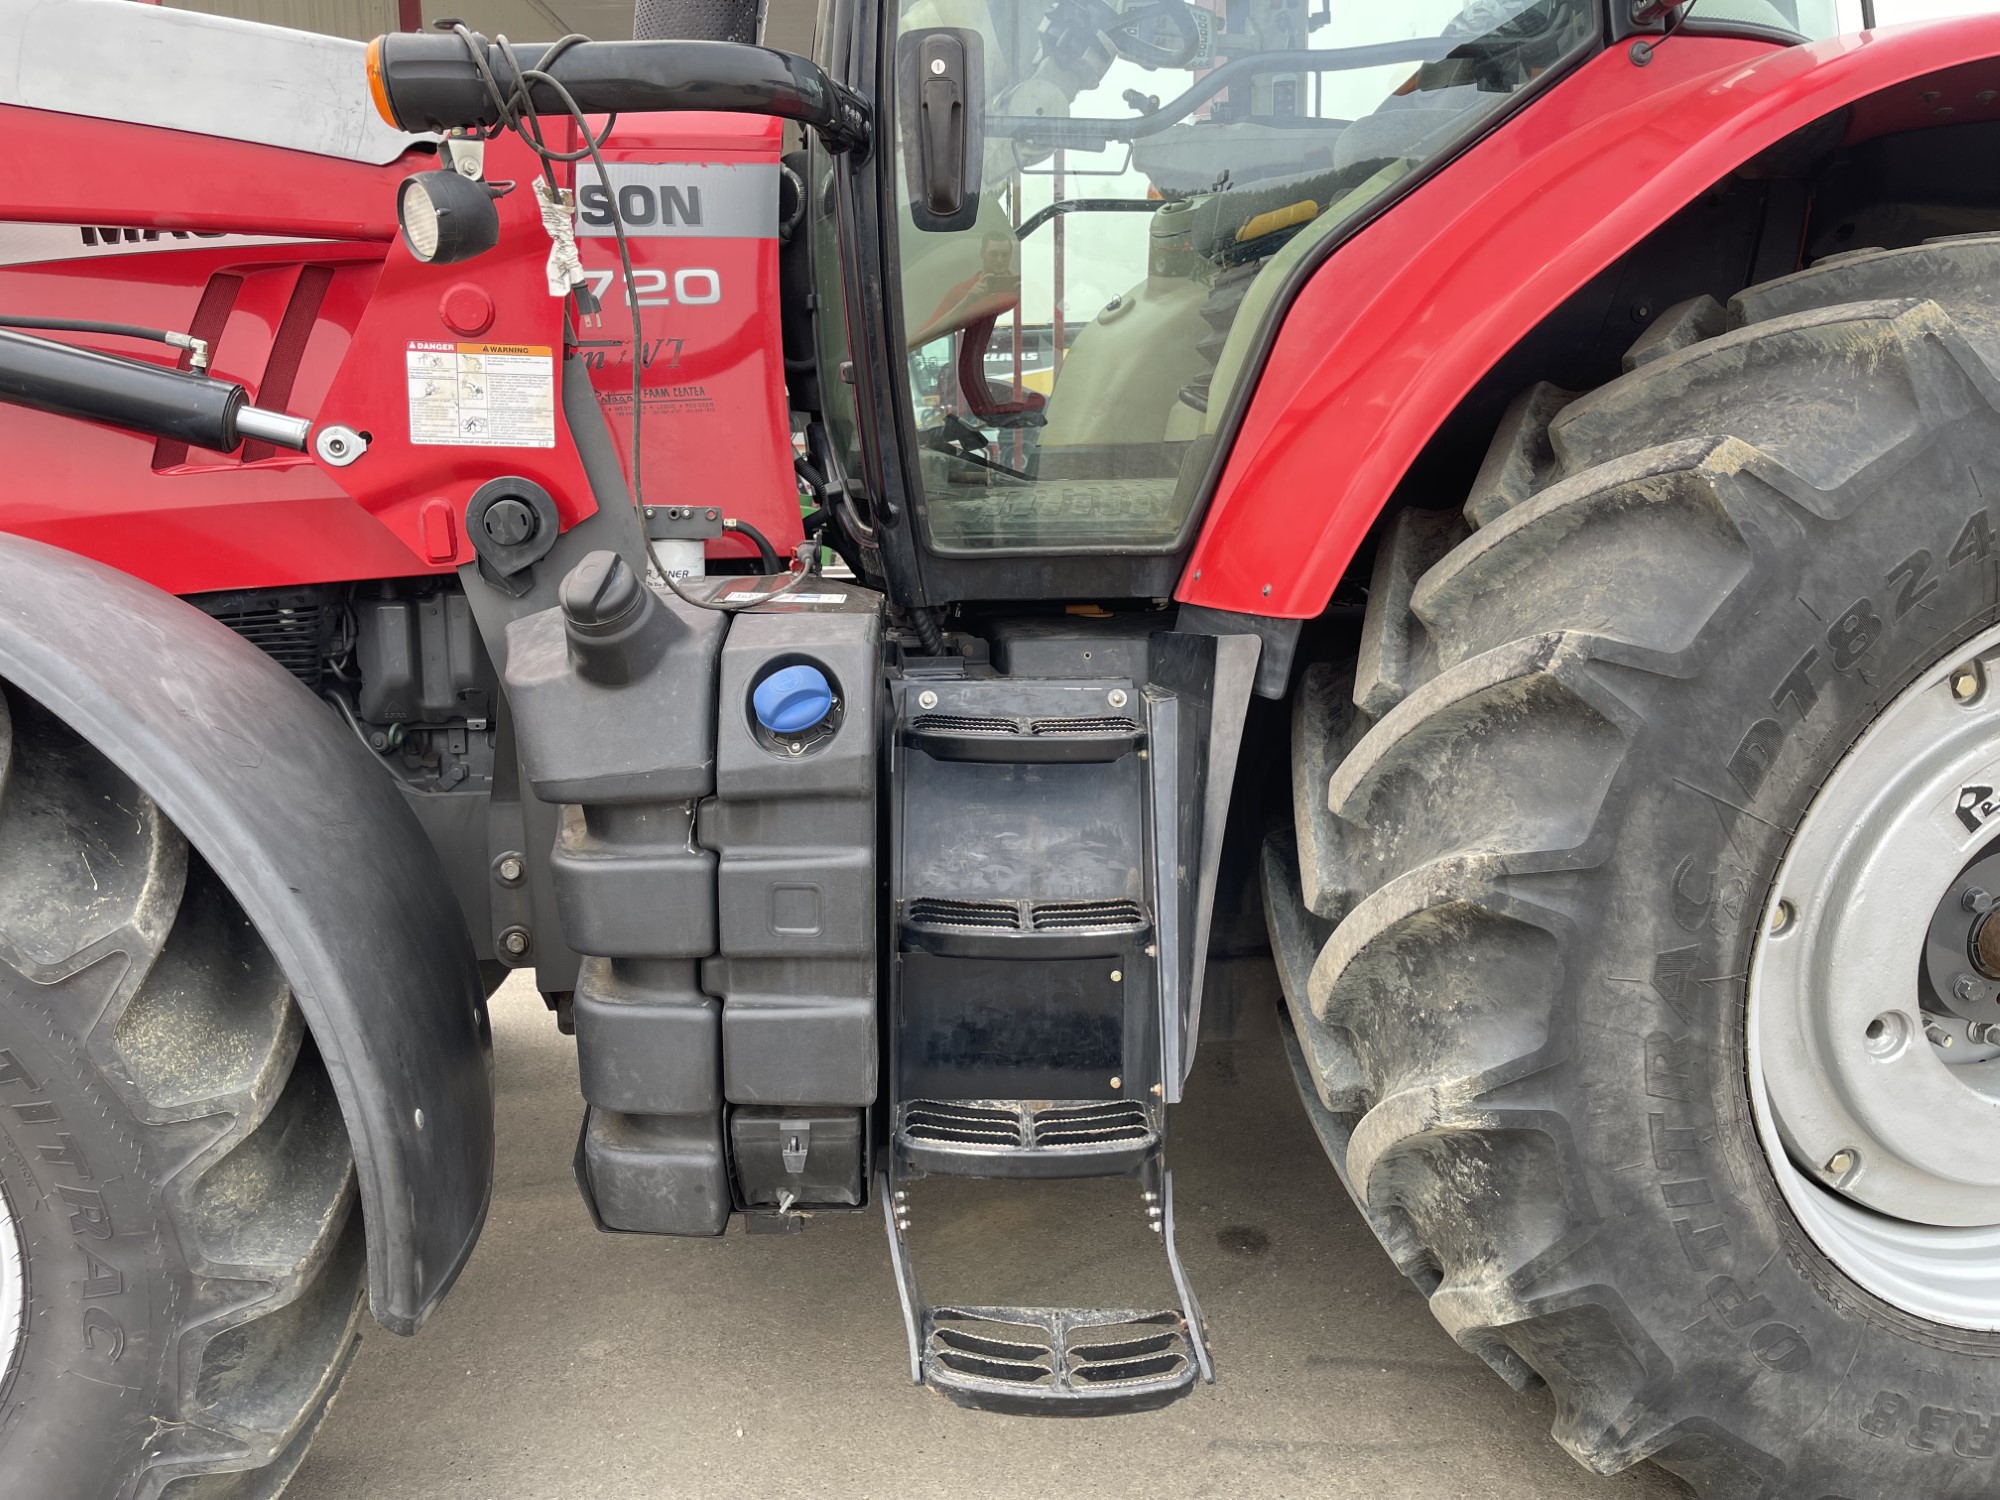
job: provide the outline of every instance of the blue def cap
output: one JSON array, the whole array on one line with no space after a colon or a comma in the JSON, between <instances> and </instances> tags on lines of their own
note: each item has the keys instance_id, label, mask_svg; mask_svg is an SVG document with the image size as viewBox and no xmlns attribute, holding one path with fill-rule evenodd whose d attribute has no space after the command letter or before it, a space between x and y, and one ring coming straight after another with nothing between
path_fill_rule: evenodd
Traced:
<instances>
[{"instance_id":1,"label":"blue def cap","mask_svg":"<svg viewBox=\"0 0 2000 1500\"><path fill-rule=\"evenodd\" d=\"M824 674L811 665L797 664L776 671L759 683L752 693L753 710L758 723L767 731L779 735L795 734L811 728L824 720L832 707L833 691Z\"/></svg>"}]
</instances>

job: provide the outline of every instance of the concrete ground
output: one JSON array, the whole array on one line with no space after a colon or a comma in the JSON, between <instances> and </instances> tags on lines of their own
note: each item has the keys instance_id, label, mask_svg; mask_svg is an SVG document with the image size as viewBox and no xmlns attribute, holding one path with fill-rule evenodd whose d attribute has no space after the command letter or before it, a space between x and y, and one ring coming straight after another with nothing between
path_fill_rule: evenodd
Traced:
<instances>
[{"instance_id":1,"label":"concrete ground","mask_svg":"<svg viewBox=\"0 0 2000 1500\"><path fill-rule=\"evenodd\" d=\"M804 1234L687 1241L598 1234L589 1224L569 1174L580 1109L572 1046L525 984L510 984L493 1003L499 1074L499 1176L485 1235L453 1293L422 1336L406 1341L372 1329L288 1500L673 1500L677 1497L1193 1497L1365 1496L1372 1500L1685 1500L1679 1483L1650 1467L1606 1480L1583 1471L1548 1438L1549 1397L1516 1395L1444 1334L1357 1217L1306 1122L1274 1031L1269 969L1243 961L1212 968L1212 999L1241 1005L1235 1037L1205 1042L1172 1139L1183 1258L1211 1328L1219 1382L1162 1411L1093 1421L1048 1421L968 1412L908 1385L905 1341L878 1215L818 1219ZM914 1191L918 1266L933 1301L1131 1299L1090 1305L1171 1305L1171 1290L1129 1184L924 1184Z\"/></svg>"}]
</instances>

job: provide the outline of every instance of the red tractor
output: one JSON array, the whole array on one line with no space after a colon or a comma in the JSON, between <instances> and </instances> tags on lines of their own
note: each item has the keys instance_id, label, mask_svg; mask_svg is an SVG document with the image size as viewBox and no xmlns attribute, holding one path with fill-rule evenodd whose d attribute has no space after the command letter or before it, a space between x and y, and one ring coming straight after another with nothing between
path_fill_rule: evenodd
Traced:
<instances>
[{"instance_id":1,"label":"red tractor","mask_svg":"<svg viewBox=\"0 0 2000 1500\"><path fill-rule=\"evenodd\" d=\"M1918 1500L2000 1485L2000 17L1837 37L1831 0L1324 0L829 0L813 61L750 45L751 6L646 5L635 42L519 44L458 27L358 44L108 0L17 0L0 15L0 452L0 1488L9 1497L271 1497L299 1464L368 1312L410 1334L448 1291L482 1224L494 1150L486 996L527 969L579 1056L578 1188L604 1231L702 1236L880 1213L901 1284L912 1379L976 1407L1090 1414L1161 1405L1216 1377L1206 1327L1175 1253L1165 1126L1198 1045L1211 924L1262 899L1302 1101L1362 1214L1453 1336L1514 1386L1552 1388L1557 1441L1605 1474L1650 1458L1713 1500ZM1165 1254L1152 1307L931 1305L909 1250L932 1178L1125 1178Z\"/></svg>"}]
</instances>

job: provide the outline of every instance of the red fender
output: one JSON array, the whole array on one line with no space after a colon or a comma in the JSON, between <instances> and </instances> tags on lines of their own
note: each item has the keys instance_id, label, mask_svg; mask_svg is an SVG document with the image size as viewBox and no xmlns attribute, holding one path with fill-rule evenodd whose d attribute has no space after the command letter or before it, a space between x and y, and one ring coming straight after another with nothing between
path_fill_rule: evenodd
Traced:
<instances>
[{"instance_id":1,"label":"red fender","mask_svg":"<svg viewBox=\"0 0 2000 1500\"><path fill-rule=\"evenodd\" d=\"M1175 597L1209 608L1295 619L1317 616L1404 474L1446 417L1488 371L1552 310L1727 173L1799 127L1855 103L1850 141L1930 123L2000 118L2000 15L1854 35L1791 48L1721 37L1674 37L1640 68L1622 45L1593 58L1342 246L1311 279L1286 314Z\"/></svg>"}]
</instances>

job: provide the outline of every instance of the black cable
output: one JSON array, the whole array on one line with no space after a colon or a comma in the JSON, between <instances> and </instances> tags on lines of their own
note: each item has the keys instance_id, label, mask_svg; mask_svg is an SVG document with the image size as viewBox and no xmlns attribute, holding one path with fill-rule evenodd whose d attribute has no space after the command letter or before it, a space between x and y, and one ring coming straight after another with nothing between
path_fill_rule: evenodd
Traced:
<instances>
[{"instance_id":1,"label":"black cable","mask_svg":"<svg viewBox=\"0 0 2000 1500\"><path fill-rule=\"evenodd\" d=\"M180 348L193 348L197 342L190 335L139 325L94 320L6 315L0 315L0 327L127 338L154 342ZM204 358L198 367L205 368L207 362Z\"/></svg>"},{"instance_id":2,"label":"black cable","mask_svg":"<svg viewBox=\"0 0 2000 1500\"><path fill-rule=\"evenodd\" d=\"M944 655L944 642L932 612L924 606L914 606L906 611L918 635L920 644L926 653L932 656Z\"/></svg>"},{"instance_id":3,"label":"black cable","mask_svg":"<svg viewBox=\"0 0 2000 1500\"><path fill-rule=\"evenodd\" d=\"M738 532L753 542L768 573L775 574L785 571L773 546L761 531L749 522L726 517L722 523L724 530Z\"/></svg>"},{"instance_id":4,"label":"black cable","mask_svg":"<svg viewBox=\"0 0 2000 1500\"><path fill-rule=\"evenodd\" d=\"M450 28L466 47L503 120L541 160L551 189L558 188L553 163L589 159L607 188L611 180L600 151L604 137L592 136L586 117L567 87L540 67L523 70L506 37L497 34L493 43L513 71L518 109L504 92L470 30L459 23ZM690 596L660 561L644 525L642 462L643 375L643 328L630 249L621 214L614 213L611 220L626 294L632 337L631 502L639 515L641 541L650 562L668 588L689 606L732 614L779 597L797 587L810 573L790 574L783 586L740 606ZM583 149L576 154L555 151L545 143L529 90L530 84L546 84L557 97L583 137ZM587 38L576 34L560 39L541 58L543 65Z\"/></svg>"},{"instance_id":5,"label":"black cable","mask_svg":"<svg viewBox=\"0 0 2000 1500\"><path fill-rule=\"evenodd\" d=\"M825 502L826 482L825 478L804 454L795 454L794 461L795 474L811 495L816 505L823 506Z\"/></svg>"},{"instance_id":6,"label":"black cable","mask_svg":"<svg viewBox=\"0 0 2000 1500\"><path fill-rule=\"evenodd\" d=\"M1659 37L1649 40L1643 37L1634 42L1631 56L1636 63L1643 65L1649 62L1658 48L1684 30L1698 0L1683 0L1683 3L1667 5L1664 10L1665 23Z\"/></svg>"}]
</instances>

